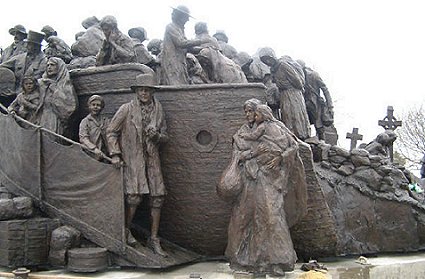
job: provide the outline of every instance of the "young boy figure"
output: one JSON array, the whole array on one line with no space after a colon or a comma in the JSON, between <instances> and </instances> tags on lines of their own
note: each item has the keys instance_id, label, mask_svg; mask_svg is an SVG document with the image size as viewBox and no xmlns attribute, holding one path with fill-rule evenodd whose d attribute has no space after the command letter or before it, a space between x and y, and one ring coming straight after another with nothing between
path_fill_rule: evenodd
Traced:
<instances>
[{"instance_id":1,"label":"young boy figure","mask_svg":"<svg viewBox=\"0 0 425 279\"><path fill-rule=\"evenodd\" d=\"M131 223L144 194L149 195L150 201L151 235L148 241L148 246L157 254L166 257L167 255L162 249L158 236L160 214L166 191L161 170L159 152L159 144L168 140L164 113L161 105L153 95L157 88L154 75L143 74L136 77L136 84L130 88L136 93L135 99L121 106L114 116L107 130L108 145L112 158L112 163L117 167L123 166L125 200L127 241L129 245L135 246L137 242L130 232Z\"/></svg>"},{"instance_id":2,"label":"young boy figure","mask_svg":"<svg viewBox=\"0 0 425 279\"><path fill-rule=\"evenodd\" d=\"M98 95L93 95L87 100L88 108L90 113L81 121L79 128L79 139L81 144L88 150L89 150L89 154L93 155L95 159L101 161L108 153L107 148L106 133L106 129L109 123L108 119L106 117L102 117L101 114L105 104L103 98Z\"/></svg>"},{"instance_id":3,"label":"young boy figure","mask_svg":"<svg viewBox=\"0 0 425 279\"><path fill-rule=\"evenodd\" d=\"M32 123L35 123L36 118L36 114L40 101L39 85L38 84L37 79L31 76L24 76L22 83L22 92L17 95L16 99L12 102L8 108L9 112L13 113L19 116Z\"/></svg>"}]
</instances>

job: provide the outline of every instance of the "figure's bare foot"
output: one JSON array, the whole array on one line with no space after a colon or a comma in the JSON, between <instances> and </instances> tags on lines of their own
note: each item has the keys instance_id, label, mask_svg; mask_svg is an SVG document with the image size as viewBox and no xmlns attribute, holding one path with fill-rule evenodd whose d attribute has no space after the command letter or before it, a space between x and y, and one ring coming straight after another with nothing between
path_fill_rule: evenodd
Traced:
<instances>
[{"instance_id":1,"label":"figure's bare foot","mask_svg":"<svg viewBox=\"0 0 425 279\"><path fill-rule=\"evenodd\" d=\"M160 242L159 238L149 238L148 243L148 247L149 247L157 254L163 257L168 257L168 255L162 248L160 244Z\"/></svg>"}]
</instances>

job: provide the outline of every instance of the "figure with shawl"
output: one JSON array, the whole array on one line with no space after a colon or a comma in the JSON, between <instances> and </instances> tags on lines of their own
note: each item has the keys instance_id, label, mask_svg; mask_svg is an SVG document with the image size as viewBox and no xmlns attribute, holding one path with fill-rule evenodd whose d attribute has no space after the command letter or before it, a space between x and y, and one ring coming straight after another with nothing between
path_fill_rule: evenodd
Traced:
<instances>
[{"instance_id":1,"label":"figure with shawl","mask_svg":"<svg viewBox=\"0 0 425 279\"><path fill-rule=\"evenodd\" d=\"M217 190L221 197L232 198L233 206L228 231L228 242L225 254L228 258L233 269L265 274L283 275L285 271L292 271L297 258L288 229L299 221L305 215L307 195L304 167L298 152L298 139L279 121L274 118L269 107L261 104L257 99L251 99L245 102L244 108L247 121L233 137L233 154L230 166L235 164L235 168L228 167L224 172ZM297 208L288 208L284 205L288 199L296 199ZM226 194L226 190L232 189L228 182L236 183L232 186L237 188Z\"/></svg>"},{"instance_id":2,"label":"figure with shawl","mask_svg":"<svg viewBox=\"0 0 425 279\"><path fill-rule=\"evenodd\" d=\"M52 57L48 60L46 70L39 82L40 86L40 104L37 110L37 123L43 127L58 134L62 135L68 126L68 123L71 116L76 110L78 106L78 100L73 86L70 77L68 70L65 63L62 59L56 57Z\"/></svg>"}]
</instances>

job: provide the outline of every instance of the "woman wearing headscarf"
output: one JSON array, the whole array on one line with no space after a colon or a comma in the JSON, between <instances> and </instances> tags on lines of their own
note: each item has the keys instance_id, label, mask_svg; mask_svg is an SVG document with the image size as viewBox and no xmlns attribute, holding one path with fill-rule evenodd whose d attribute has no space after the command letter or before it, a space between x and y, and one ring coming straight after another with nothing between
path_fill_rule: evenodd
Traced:
<instances>
[{"instance_id":1,"label":"woman wearing headscarf","mask_svg":"<svg viewBox=\"0 0 425 279\"><path fill-rule=\"evenodd\" d=\"M68 70L65 63L61 58L51 57L48 61L46 70L39 82L40 86L40 104L37 113L38 123L39 125L56 133L62 135L68 124L68 120L77 108L78 104L78 100L73 86L70 77Z\"/></svg>"},{"instance_id":2,"label":"woman wearing headscarf","mask_svg":"<svg viewBox=\"0 0 425 279\"><path fill-rule=\"evenodd\" d=\"M270 109L264 109L257 99L252 99L245 102L244 109L247 121L233 137L233 156L231 164L236 162L236 167L231 174L227 171L232 168L227 168L222 177L219 188L224 189L229 188L224 184L229 181L238 181L240 189L234 197L233 206L228 229L228 243L225 254L228 258L233 269L259 273L270 273L281 276L285 271L292 271L297 258L288 228L301 219L306 208L306 182L304 174L304 167L298 152L298 140L282 123L273 117ZM257 140L247 139L246 135L258 134L257 125L255 120L258 108L266 127ZM297 200L296 204L300 208L284 208L288 196ZM225 192L219 190L219 194L226 196Z\"/></svg>"}]
</instances>

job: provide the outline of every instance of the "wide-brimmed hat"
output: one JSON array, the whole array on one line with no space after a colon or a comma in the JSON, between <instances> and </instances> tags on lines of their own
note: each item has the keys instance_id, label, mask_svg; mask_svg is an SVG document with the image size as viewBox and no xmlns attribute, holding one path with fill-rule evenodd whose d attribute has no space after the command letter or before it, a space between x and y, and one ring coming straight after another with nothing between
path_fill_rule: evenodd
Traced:
<instances>
[{"instance_id":1,"label":"wide-brimmed hat","mask_svg":"<svg viewBox=\"0 0 425 279\"><path fill-rule=\"evenodd\" d=\"M42 42L45 36L45 34L40 33L30 30L28 32L27 40L26 38L25 42L29 42L37 44L42 45Z\"/></svg>"},{"instance_id":2,"label":"wide-brimmed hat","mask_svg":"<svg viewBox=\"0 0 425 279\"><path fill-rule=\"evenodd\" d=\"M128 30L128 35L132 38L136 38L140 39L142 37L145 39L143 40L148 40L147 35L147 34L146 30L142 27L135 27Z\"/></svg>"},{"instance_id":3,"label":"wide-brimmed hat","mask_svg":"<svg viewBox=\"0 0 425 279\"><path fill-rule=\"evenodd\" d=\"M146 87L155 89L159 89L158 85L157 87L157 82L154 76L150 74L141 74L137 76L136 75L135 83L129 87L134 91L135 91L135 88Z\"/></svg>"},{"instance_id":4,"label":"wide-brimmed hat","mask_svg":"<svg viewBox=\"0 0 425 279\"><path fill-rule=\"evenodd\" d=\"M27 33L25 27L22 25L19 24L9 29L9 33L13 36L15 36L16 32L18 32L22 34L27 35Z\"/></svg>"},{"instance_id":5,"label":"wide-brimmed hat","mask_svg":"<svg viewBox=\"0 0 425 279\"><path fill-rule=\"evenodd\" d=\"M189 10L186 6L180 5L176 7L171 7L172 9L180 12L187 15L188 16L192 18L194 18L194 17L190 15L190 11Z\"/></svg>"}]
</instances>

